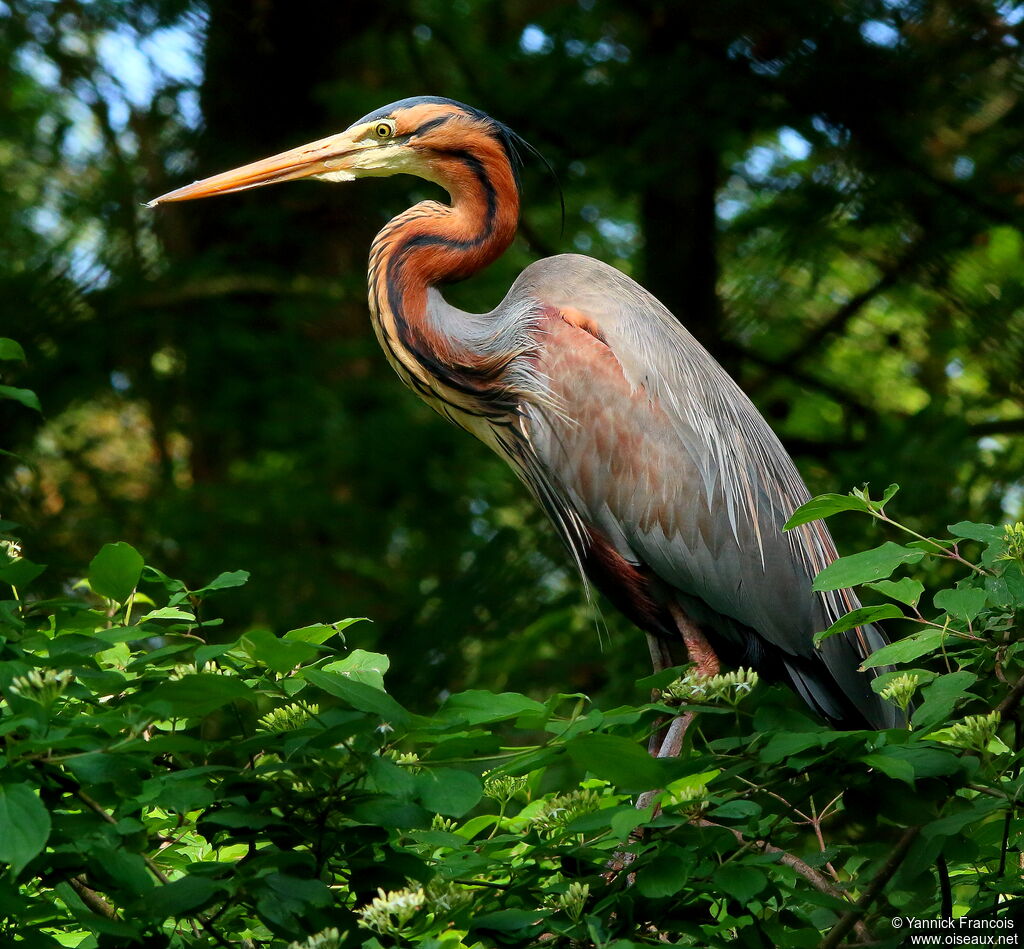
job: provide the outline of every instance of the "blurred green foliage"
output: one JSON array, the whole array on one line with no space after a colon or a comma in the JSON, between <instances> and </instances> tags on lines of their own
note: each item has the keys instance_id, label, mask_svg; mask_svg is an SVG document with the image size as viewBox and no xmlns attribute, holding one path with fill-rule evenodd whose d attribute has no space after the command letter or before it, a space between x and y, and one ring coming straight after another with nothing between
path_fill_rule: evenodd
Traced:
<instances>
[{"instance_id":1,"label":"blurred green foliage","mask_svg":"<svg viewBox=\"0 0 1024 949\"><path fill-rule=\"evenodd\" d=\"M9 0L0 4L0 301L0 333L22 343L27 360L3 363L3 384L40 393L43 419L19 404L0 401L4 448L1 515L23 523L26 554L69 582L102 542L125 539L191 582L245 565L261 594L224 603L232 628L280 629L345 612L374 618L365 646L391 654L394 694L421 709L452 691L481 686L540 695L563 689L630 701L647 658L639 637L609 609L597 618L550 531L499 462L421 405L394 380L366 325L365 254L378 227L433 187L413 179L291 186L150 212L141 203L183 182L328 134L383 103L414 93L444 94L490 111L533 142L558 169L568 213L560 233L557 192L541 167L526 168L523 235L500 263L449 293L463 307L490 308L531 258L568 249L591 253L633 274L665 301L734 374L784 438L814 490L896 479L909 486L903 513L911 526L1020 516L1024 484L1024 270L1021 257L1024 148L1019 2L838 0L683 4L652 0L584 0L560 3L414 0L369 4L140 0L92 3ZM840 524L841 546L874 544L872 521ZM950 576L940 562L930 583Z\"/></svg>"}]
</instances>

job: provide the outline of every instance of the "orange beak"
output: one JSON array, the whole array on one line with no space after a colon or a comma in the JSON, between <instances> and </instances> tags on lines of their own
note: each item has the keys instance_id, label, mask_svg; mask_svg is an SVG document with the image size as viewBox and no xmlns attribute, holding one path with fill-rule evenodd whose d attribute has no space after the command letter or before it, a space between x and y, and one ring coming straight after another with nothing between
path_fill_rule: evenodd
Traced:
<instances>
[{"instance_id":1,"label":"orange beak","mask_svg":"<svg viewBox=\"0 0 1024 949\"><path fill-rule=\"evenodd\" d=\"M145 206L151 208L166 202L183 201L236 192L271 184L313 176L336 180L351 180L357 176L351 169L356 155L366 147L349 131L322 139L196 182L162 195L148 202Z\"/></svg>"}]
</instances>

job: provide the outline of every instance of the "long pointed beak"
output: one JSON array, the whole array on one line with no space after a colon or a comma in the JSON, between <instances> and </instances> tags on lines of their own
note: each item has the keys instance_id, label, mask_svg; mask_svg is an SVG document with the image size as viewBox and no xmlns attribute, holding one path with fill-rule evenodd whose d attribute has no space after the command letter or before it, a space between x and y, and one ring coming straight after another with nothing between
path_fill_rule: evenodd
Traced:
<instances>
[{"instance_id":1,"label":"long pointed beak","mask_svg":"<svg viewBox=\"0 0 1024 949\"><path fill-rule=\"evenodd\" d=\"M325 138L193 183L152 199L145 206L152 208L161 203L190 200L231 193L281 182L317 175L329 174L333 180L344 180L356 177L348 166L355 154L362 149L351 133L346 132Z\"/></svg>"}]
</instances>

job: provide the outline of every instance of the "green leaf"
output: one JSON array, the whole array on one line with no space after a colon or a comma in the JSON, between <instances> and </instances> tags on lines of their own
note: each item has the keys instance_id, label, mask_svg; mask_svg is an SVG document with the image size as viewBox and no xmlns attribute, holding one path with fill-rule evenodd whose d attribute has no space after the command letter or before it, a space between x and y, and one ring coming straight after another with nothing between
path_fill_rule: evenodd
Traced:
<instances>
[{"instance_id":1,"label":"green leaf","mask_svg":"<svg viewBox=\"0 0 1024 949\"><path fill-rule=\"evenodd\" d=\"M988 595L984 589L973 587L961 587L959 588L942 590L935 594L933 601L936 608L942 610L957 618L972 622L986 605Z\"/></svg>"},{"instance_id":2,"label":"green leaf","mask_svg":"<svg viewBox=\"0 0 1024 949\"><path fill-rule=\"evenodd\" d=\"M865 512L870 509L865 501L852 495L824 494L814 498L797 508L786 522L783 529L788 531L798 526L845 511L860 511Z\"/></svg>"},{"instance_id":3,"label":"green leaf","mask_svg":"<svg viewBox=\"0 0 1024 949\"><path fill-rule=\"evenodd\" d=\"M291 641L311 642L318 645L335 635L341 635L345 629L358 622L370 622L365 616L340 620L331 624L320 623L292 630L285 633L284 638Z\"/></svg>"},{"instance_id":4,"label":"green leaf","mask_svg":"<svg viewBox=\"0 0 1024 949\"><path fill-rule=\"evenodd\" d=\"M915 772L910 762L903 758L891 756L883 752L862 756L859 760L863 763L880 771L893 779L900 780L912 786L914 786Z\"/></svg>"},{"instance_id":5,"label":"green leaf","mask_svg":"<svg viewBox=\"0 0 1024 949\"><path fill-rule=\"evenodd\" d=\"M924 586L919 581L904 577L897 581L882 580L864 585L909 606L916 607L924 591Z\"/></svg>"},{"instance_id":6,"label":"green leaf","mask_svg":"<svg viewBox=\"0 0 1024 949\"><path fill-rule=\"evenodd\" d=\"M902 563L917 563L925 555L923 551L915 551L888 541L880 547L843 557L825 567L814 579L814 583L811 589L816 591L841 590L861 584L866 584L868 580L884 579Z\"/></svg>"},{"instance_id":7,"label":"green leaf","mask_svg":"<svg viewBox=\"0 0 1024 949\"><path fill-rule=\"evenodd\" d=\"M189 718L202 717L235 700L243 699L254 700L254 694L239 678L223 675L203 673L185 676L179 680L163 682L150 692L142 695L140 705L165 718Z\"/></svg>"},{"instance_id":8,"label":"green leaf","mask_svg":"<svg viewBox=\"0 0 1024 949\"><path fill-rule=\"evenodd\" d=\"M679 848L666 848L666 852L658 854L637 873L635 885L642 896L653 899L665 898L673 895L682 889L691 876L695 861L694 857Z\"/></svg>"},{"instance_id":9,"label":"green leaf","mask_svg":"<svg viewBox=\"0 0 1024 949\"><path fill-rule=\"evenodd\" d=\"M405 729L409 722L409 713L389 695L379 689L339 674L309 668L302 673L310 683L331 695L341 699L352 708L378 715L387 723L396 729Z\"/></svg>"},{"instance_id":10,"label":"green leaf","mask_svg":"<svg viewBox=\"0 0 1024 949\"><path fill-rule=\"evenodd\" d=\"M774 734L760 753L761 760L771 765L780 762L786 758L813 749L823 749L836 734L823 731L810 733L779 731Z\"/></svg>"},{"instance_id":11,"label":"green leaf","mask_svg":"<svg viewBox=\"0 0 1024 949\"><path fill-rule=\"evenodd\" d=\"M966 697L974 698L967 691L977 680L977 675L961 670L956 672L939 676L921 690L922 702L915 711L911 720L915 729L928 730L948 718L959 700Z\"/></svg>"},{"instance_id":12,"label":"green leaf","mask_svg":"<svg viewBox=\"0 0 1024 949\"><path fill-rule=\"evenodd\" d=\"M488 929L503 932L518 931L538 923L548 914L541 910L506 909L474 917L472 921L472 929Z\"/></svg>"},{"instance_id":13,"label":"green leaf","mask_svg":"<svg viewBox=\"0 0 1024 949\"><path fill-rule=\"evenodd\" d=\"M900 565L906 563L915 563L921 560L925 553L887 541L879 547L841 558L825 567L816 577L812 587L816 592L841 589L872 581L886 578Z\"/></svg>"},{"instance_id":14,"label":"green leaf","mask_svg":"<svg viewBox=\"0 0 1024 949\"><path fill-rule=\"evenodd\" d=\"M883 604L875 606L862 607L849 612L834 623L826 630L816 633L813 640L815 645L819 645L822 641L833 635L879 620L904 617L903 611L893 604Z\"/></svg>"},{"instance_id":15,"label":"green leaf","mask_svg":"<svg viewBox=\"0 0 1024 949\"><path fill-rule=\"evenodd\" d=\"M452 769L427 769L416 776L416 794L423 806L429 811L447 816L460 817L467 813L480 801L483 792L480 780L473 773Z\"/></svg>"},{"instance_id":16,"label":"green leaf","mask_svg":"<svg viewBox=\"0 0 1024 949\"><path fill-rule=\"evenodd\" d=\"M998 544L1002 542L1003 536L1003 529L990 524L972 522L968 521L961 521L946 527L951 535L957 538L969 539L988 544Z\"/></svg>"},{"instance_id":17,"label":"green leaf","mask_svg":"<svg viewBox=\"0 0 1024 949\"><path fill-rule=\"evenodd\" d=\"M137 620L140 623L151 620L163 619L178 620L183 620L195 623L195 617L193 613L185 611L172 607L163 607L146 613Z\"/></svg>"},{"instance_id":18,"label":"green leaf","mask_svg":"<svg viewBox=\"0 0 1024 949\"><path fill-rule=\"evenodd\" d=\"M997 798L984 797L973 801L968 804L963 804L960 799L953 799L950 806L956 810L928 824L923 828L922 832L927 839L939 835L948 836L959 832L968 826L972 826L972 834L981 820L993 812L1005 806L1005 802Z\"/></svg>"},{"instance_id":19,"label":"green leaf","mask_svg":"<svg viewBox=\"0 0 1024 949\"><path fill-rule=\"evenodd\" d=\"M767 878L762 871L754 867L741 865L734 863L727 863L716 870L713 876L714 881L720 889L732 896L742 904L746 904L755 896L762 891L767 884Z\"/></svg>"},{"instance_id":20,"label":"green leaf","mask_svg":"<svg viewBox=\"0 0 1024 949\"><path fill-rule=\"evenodd\" d=\"M891 483L884 491L881 500L877 503L879 507L883 508L900 490L900 486L895 483Z\"/></svg>"},{"instance_id":21,"label":"green leaf","mask_svg":"<svg viewBox=\"0 0 1024 949\"><path fill-rule=\"evenodd\" d=\"M481 690L470 690L449 696L440 710L440 715L466 721L471 724L480 724L501 721L527 714L545 715L547 711L544 705L525 696L515 693L503 693L497 694Z\"/></svg>"},{"instance_id":22,"label":"green leaf","mask_svg":"<svg viewBox=\"0 0 1024 949\"><path fill-rule=\"evenodd\" d=\"M0 360L9 361L25 361L25 354L23 349L19 343L10 338L0 337Z\"/></svg>"},{"instance_id":23,"label":"green leaf","mask_svg":"<svg viewBox=\"0 0 1024 949\"><path fill-rule=\"evenodd\" d=\"M662 762L653 758L640 745L626 738L605 734L586 734L571 740L567 745L568 752L577 765L609 781L624 791L653 789L662 786L666 777Z\"/></svg>"},{"instance_id":24,"label":"green leaf","mask_svg":"<svg viewBox=\"0 0 1024 949\"><path fill-rule=\"evenodd\" d=\"M913 633L903 639L876 650L860 665L864 669L906 662L927 654L940 648L946 635L943 630L928 629Z\"/></svg>"},{"instance_id":25,"label":"green leaf","mask_svg":"<svg viewBox=\"0 0 1024 949\"><path fill-rule=\"evenodd\" d=\"M0 785L0 861L10 864L13 875L17 875L45 846L51 830L50 815L29 783Z\"/></svg>"},{"instance_id":26,"label":"green leaf","mask_svg":"<svg viewBox=\"0 0 1024 949\"><path fill-rule=\"evenodd\" d=\"M0 385L0 399L8 399L18 402L27 407L42 413L42 408L38 398L35 393L31 390L23 388L18 388L4 385Z\"/></svg>"},{"instance_id":27,"label":"green leaf","mask_svg":"<svg viewBox=\"0 0 1024 949\"><path fill-rule=\"evenodd\" d=\"M105 544L90 563L88 577L92 590L119 603L125 602L138 584L145 561L135 548L124 542Z\"/></svg>"},{"instance_id":28,"label":"green leaf","mask_svg":"<svg viewBox=\"0 0 1024 949\"><path fill-rule=\"evenodd\" d=\"M0 567L0 580L16 588L22 588L27 586L46 570L46 565L37 564L26 558L22 558Z\"/></svg>"},{"instance_id":29,"label":"green leaf","mask_svg":"<svg viewBox=\"0 0 1024 949\"><path fill-rule=\"evenodd\" d=\"M354 649L351 654L343 659L331 662L323 666L323 671L339 673L357 681L363 682L381 690L385 689L383 677L390 665L390 661L388 657L382 654L365 651L361 649Z\"/></svg>"},{"instance_id":30,"label":"green leaf","mask_svg":"<svg viewBox=\"0 0 1024 949\"><path fill-rule=\"evenodd\" d=\"M740 820L760 816L762 808L756 802L738 799L726 802L712 810L711 815L720 819Z\"/></svg>"},{"instance_id":31,"label":"green leaf","mask_svg":"<svg viewBox=\"0 0 1024 949\"><path fill-rule=\"evenodd\" d=\"M236 588L244 585L250 579L250 572L243 570L220 573L216 578L202 588L191 592L192 596L202 597L206 594L226 589Z\"/></svg>"},{"instance_id":32,"label":"green leaf","mask_svg":"<svg viewBox=\"0 0 1024 949\"><path fill-rule=\"evenodd\" d=\"M144 903L140 904L138 911L150 918L162 920L168 917L175 917L190 913L210 901L221 889L220 885L214 881L204 877L189 875L147 892Z\"/></svg>"},{"instance_id":33,"label":"green leaf","mask_svg":"<svg viewBox=\"0 0 1024 949\"><path fill-rule=\"evenodd\" d=\"M282 674L317 657L320 651L316 645L304 642L290 642L277 637L273 632L265 629L255 629L244 635L241 640L242 646L253 659L264 664L273 671Z\"/></svg>"}]
</instances>

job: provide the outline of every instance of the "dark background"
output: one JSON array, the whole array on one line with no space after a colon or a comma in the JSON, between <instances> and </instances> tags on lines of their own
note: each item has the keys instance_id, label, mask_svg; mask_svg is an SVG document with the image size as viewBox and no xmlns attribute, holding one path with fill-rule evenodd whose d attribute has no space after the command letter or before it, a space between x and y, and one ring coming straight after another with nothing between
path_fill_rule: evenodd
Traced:
<instances>
[{"instance_id":1,"label":"dark background","mask_svg":"<svg viewBox=\"0 0 1024 949\"><path fill-rule=\"evenodd\" d=\"M224 569L250 569L251 586L219 604L235 625L285 629L359 614L375 621L351 628L350 643L392 655L391 689L416 708L446 690L473 686L628 696L648 661L642 638L607 607L597 619L551 532L501 463L402 389L371 337L365 305L366 253L376 229L434 187L407 177L345 185L302 183L149 212L141 202L192 180L340 130L371 109L411 94L440 94L468 102L505 121L545 153L560 177L568 212L561 232L557 188L537 162L526 170L523 227L514 248L488 271L451 291L459 306L490 309L529 260L570 249L595 255L633 275L661 298L744 385L780 434L815 492L902 483L891 511L926 533L953 521L1020 518L1024 501L1024 112L1019 3L743 0L696 4L626 0L339 3L272 0L107 2L8 0L0 8L0 333L25 345L27 366L8 365L2 383L33 388L43 401L43 419L15 403L0 403L0 443L21 457L0 459L2 516L22 522L26 556L49 565L50 592L78 577L103 542L129 540L155 565L197 586ZM853 517L832 522L844 551L882 539Z\"/></svg>"}]
</instances>

